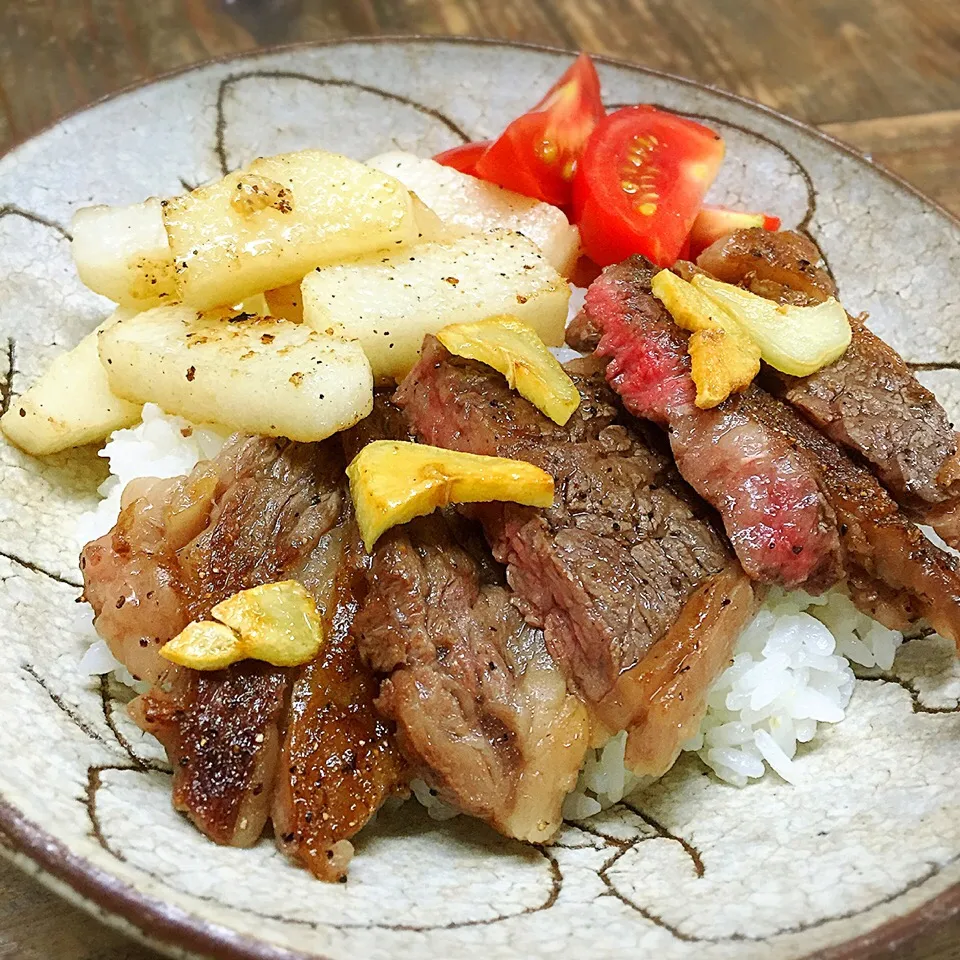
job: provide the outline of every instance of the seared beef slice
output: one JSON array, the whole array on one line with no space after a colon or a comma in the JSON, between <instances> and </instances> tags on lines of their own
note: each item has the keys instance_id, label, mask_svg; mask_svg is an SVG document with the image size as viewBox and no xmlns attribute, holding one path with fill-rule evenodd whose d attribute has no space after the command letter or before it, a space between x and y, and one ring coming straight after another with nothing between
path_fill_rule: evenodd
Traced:
<instances>
[{"instance_id":1,"label":"seared beef slice","mask_svg":"<svg viewBox=\"0 0 960 960\"><path fill-rule=\"evenodd\" d=\"M248 845L257 840L268 817L278 776L278 758L312 736L308 726L316 720L311 693L317 685L321 697L353 699L353 726L343 729L340 740L328 737L323 744L344 752L351 735L360 754L370 739L357 730L375 729L372 677L357 663L355 649L336 633L322 652L317 672L276 668L248 661L219 672L201 673L173 666L158 656L158 649L192 620L205 617L214 604L240 590L274 580L297 578L312 591L327 622L336 615L336 577L342 554L338 525L346 504L339 444L296 444L262 438L241 438L231 441L215 461L199 464L189 477L142 484L128 494L115 530L84 548L85 593L95 609L98 630L129 669L155 685L130 708L141 726L162 741L174 768L173 801L207 835L221 844ZM342 846L328 865L326 851L358 829L370 814L371 796L384 796L396 786L398 763L378 764L379 786L360 795L348 777L337 794L314 790L315 781L287 782L289 765L279 767L284 802L296 803L298 812L324 825L321 838L302 828L283 847L321 875L340 876L345 860ZM323 821L327 801L345 807L357 800L353 816ZM293 683L294 717L286 724L286 703ZM323 859L300 855L300 839ZM352 669L363 677L347 677Z\"/></svg>"},{"instance_id":2,"label":"seared beef slice","mask_svg":"<svg viewBox=\"0 0 960 960\"><path fill-rule=\"evenodd\" d=\"M322 880L344 880L353 849L350 841L389 796L406 788L407 771L396 745L391 724L373 707L379 687L371 671L361 660L353 620L366 595L363 550L355 523L348 517L334 533L330 551L334 554L332 595L325 623L325 642L316 660L298 669L292 684L289 713L271 814L279 848Z\"/></svg>"},{"instance_id":3,"label":"seared beef slice","mask_svg":"<svg viewBox=\"0 0 960 960\"><path fill-rule=\"evenodd\" d=\"M446 802L488 822L505 835L532 842L548 841L560 825L562 800L575 784L588 739L586 710L567 690L561 674L544 649L541 635L524 623L478 529L458 516L438 514L412 522L387 534L376 547L369 576L369 594L355 626L363 655L384 679L377 707L396 724L400 747L417 772Z\"/></svg>"},{"instance_id":4,"label":"seared beef slice","mask_svg":"<svg viewBox=\"0 0 960 960\"><path fill-rule=\"evenodd\" d=\"M596 345L598 356L611 358L605 375L631 413L667 428L678 470L694 489L717 509L733 546L747 573L756 580L820 592L835 583L840 576L839 545L833 514L817 484L816 477L784 440L745 410L736 395L712 410L697 408L685 334L650 290L655 269L641 257L633 257L608 269L589 287L583 312L567 334L572 346L580 348Z\"/></svg>"},{"instance_id":5,"label":"seared beef slice","mask_svg":"<svg viewBox=\"0 0 960 960\"><path fill-rule=\"evenodd\" d=\"M516 458L534 463L555 476L556 492L553 507L542 511L510 504L485 504L470 511L481 519L495 556L507 565L509 581L529 622L544 629L547 648L586 702L596 704L612 693L621 674L638 664L675 621L696 588L736 563L702 511L703 507L680 480L667 455L636 424L625 422L600 372L575 376L582 403L566 426L559 427L510 389L501 375L477 363L452 357L432 338L426 338L421 360L401 385L395 398L423 442L474 453Z\"/></svg>"},{"instance_id":6,"label":"seared beef slice","mask_svg":"<svg viewBox=\"0 0 960 960\"><path fill-rule=\"evenodd\" d=\"M835 441L862 458L897 501L916 518L933 524L948 542L960 543L960 462L957 455L957 436L944 410L931 392L922 386L897 352L868 329L863 318L851 318L852 344L837 361L807 377L797 378L767 368L766 384ZM741 284L757 294L791 302L812 303L837 294L831 280L816 266L820 253L807 238L792 232L769 233L761 230L742 230L710 248L699 259L700 266L727 282Z\"/></svg>"}]
</instances>

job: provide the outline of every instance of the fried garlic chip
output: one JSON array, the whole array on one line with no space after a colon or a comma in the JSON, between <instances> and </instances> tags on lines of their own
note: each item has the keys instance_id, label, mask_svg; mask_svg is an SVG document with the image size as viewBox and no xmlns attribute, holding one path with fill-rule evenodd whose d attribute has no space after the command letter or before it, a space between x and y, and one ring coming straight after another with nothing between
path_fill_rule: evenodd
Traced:
<instances>
[{"instance_id":1,"label":"fried garlic chip","mask_svg":"<svg viewBox=\"0 0 960 960\"><path fill-rule=\"evenodd\" d=\"M793 376L807 376L837 360L847 349L851 341L852 333L847 315L841 304L834 298L809 306L778 303L738 287L698 274L691 279L695 289L736 317L745 333L758 345L763 360L775 369Z\"/></svg>"},{"instance_id":2,"label":"fried garlic chip","mask_svg":"<svg viewBox=\"0 0 960 960\"><path fill-rule=\"evenodd\" d=\"M161 656L176 664L198 670L208 671L224 669L234 663L245 658L241 638L231 629L223 624L209 621L199 621L190 624L179 634L163 646L160 651Z\"/></svg>"},{"instance_id":3,"label":"fried garlic chip","mask_svg":"<svg viewBox=\"0 0 960 960\"><path fill-rule=\"evenodd\" d=\"M517 318L505 315L470 323L448 325L437 333L437 338L450 353L481 362L503 374L509 385L559 425L564 425L579 405L580 395L571 379L534 329Z\"/></svg>"},{"instance_id":4,"label":"fried garlic chip","mask_svg":"<svg viewBox=\"0 0 960 960\"><path fill-rule=\"evenodd\" d=\"M663 303L679 327L691 332L688 348L692 366L691 374L696 386L696 405L703 409L717 406L731 394L746 389L760 370L761 350L744 330L736 316L689 283L668 270L663 270L652 279L652 291Z\"/></svg>"},{"instance_id":5,"label":"fried garlic chip","mask_svg":"<svg viewBox=\"0 0 960 960\"><path fill-rule=\"evenodd\" d=\"M553 476L533 465L522 461L464 453L410 442L382 440L370 443L361 450L346 469L357 520L367 551L371 550L379 537L387 530L452 503L511 501L530 506L545 507L552 505L554 488Z\"/></svg>"},{"instance_id":6,"label":"fried garlic chip","mask_svg":"<svg viewBox=\"0 0 960 960\"><path fill-rule=\"evenodd\" d=\"M298 581L288 580L263 585L241 591L211 609L213 621L200 621L191 624L161 649L161 655L172 662L197 670L218 670L244 659L256 659L278 666L297 666L316 658L323 641L323 627L312 596Z\"/></svg>"}]
</instances>

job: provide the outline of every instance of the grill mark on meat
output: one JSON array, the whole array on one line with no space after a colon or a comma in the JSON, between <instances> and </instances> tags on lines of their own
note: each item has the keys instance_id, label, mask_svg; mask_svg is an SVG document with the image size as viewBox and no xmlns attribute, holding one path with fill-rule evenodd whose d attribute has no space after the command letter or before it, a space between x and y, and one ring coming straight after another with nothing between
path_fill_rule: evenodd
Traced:
<instances>
[{"instance_id":1,"label":"grill mark on meat","mask_svg":"<svg viewBox=\"0 0 960 960\"><path fill-rule=\"evenodd\" d=\"M655 269L640 256L606 269L588 290L585 307L568 332L568 342L579 350L595 346L598 356L610 358L605 375L631 413L666 427L679 472L721 515L728 535L745 570L755 579L820 592L834 584L840 575L838 539L832 511L818 488L816 477L782 439L747 412L736 395L710 411L697 409L685 334L649 288Z\"/></svg>"},{"instance_id":2,"label":"grill mark on meat","mask_svg":"<svg viewBox=\"0 0 960 960\"><path fill-rule=\"evenodd\" d=\"M279 729L288 683L288 671L253 661L243 661L222 672L200 673L181 669L173 679L135 701L133 715L142 728L156 736L165 748L174 773L173 807L185 813L208 837L218 843L242 847L254 844L265 826L268 810L260 796L271 794L279 749Z\"/></svg>"},{"instance_id":3,"label":"grill mark on meat","mask_svg":"<svg viewBox=\"0 0 960 960\"><path fill-rule=\"evenodd\" d=\"M742 401L752 414L774 429L819 471L820 482L838 517L845 565L851 572L854 600L863 603L866 596L875 598L864 610L871 615L878 613L889 623L895 611L907 623L924 617L943 635L960 643L960 578L955 561L925 538L868 470L854 463L834 442L817 431L789 407L755 387L744 394ZM870 580L880 582L871 590Z\"/></svg>"},{"instance_id":4,"label":"grill mark on meat","mask_svg":"<svg viewBox=\"0 0 960 960\"><path fill-rule=\"evenodd\" d=\"M621 672L635 666L675 620L690 594L705 580L728 566L730 556L704 516L704 506L690 493L643 426L625 422L600 372L574 374L582 403L566 426L560 428L510 389L502 377L480 364L451 357L433 337L426 338L421 359L394 397L420 439L429 443L473 453L504 456L532 462L554 475L556 493L553 507L542 511L511 504L486 504L464 511L481 519L496 558L507 565L508 577L529 623L544 630L549 651L587 702L596 702L609 693Z\"/></svg>"},{"instance_id":5,"label":"grill mark on meat","mask_svg":"<svg viewBox=\"0 0 960 960\"><path fill-rule=\"evenodd\" d=\"M298 669L292 688L289 717L280 762L280 773L271 811L278 848L323 881L344 881L353 850L350 841L391 794L405 790L406 770L394 740L392 728L373 708L378 689L372 673L361 661L352 624L365 595L363 547L355 524L348 516L335 533L338 544L329 549L336 565L325 622L325 641L317 660Z\"/></svg>"},{"instance_id":6,"label":"grill mark on meat","mask_svg":"<svg viewBox=\"0 0 960 960\"><path fill-rule=\"evenodd\" d=\"M948 542L960 542L960 473L957 462L957 437L946 413L931 391L921 385L900 355L865 326L864 317L850 318L853 339L845 354L834 363L808 377L796 378L765 367L764 385L791 404L826 435L864 460L897 501L915 517L933 524ZM699 266L724 281L741 285L758 294L782 302L812 303L837 294L832 282L815 266L821 254L807 238L789 231L773 233L755 229L739 231L705 251L698 260Z\"/></svg>"}]
</instances>

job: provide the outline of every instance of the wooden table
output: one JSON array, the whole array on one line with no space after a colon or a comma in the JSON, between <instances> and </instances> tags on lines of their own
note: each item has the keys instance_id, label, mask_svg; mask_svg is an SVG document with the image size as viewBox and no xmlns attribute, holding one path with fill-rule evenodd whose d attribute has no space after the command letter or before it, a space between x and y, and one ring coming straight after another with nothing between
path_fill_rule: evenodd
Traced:
<instances>
[{"instance_id":1,"label":"wooden table","mask_svg":"<svg viewBox=\"0 0 960 960\"><path fill-rule=\"evenodd\" d=\"M960 0L565 0L63 0L0 0L0 151L67 112L120 87L205 58L286 42L375 34L462 34L528 41L612 55L716 85L759 100L851 142L909 180L953 212L960 215ZM14 960L153 960L155 955L105 929L0 862L0 959ZM897 955L897 960L960 960L960 923L932 932Z\"/></svg>"}]
</instances>

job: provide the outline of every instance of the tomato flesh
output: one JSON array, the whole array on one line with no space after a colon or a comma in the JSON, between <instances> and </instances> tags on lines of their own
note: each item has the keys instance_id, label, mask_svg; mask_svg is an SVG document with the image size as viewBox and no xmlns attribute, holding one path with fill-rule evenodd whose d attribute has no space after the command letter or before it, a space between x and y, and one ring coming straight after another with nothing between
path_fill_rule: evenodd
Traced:
<instances>
[{"instance_id":1,"label":"tomato flesh","mask_svg":"<svg viewBox=\"0 0 960 960\"><path fill-rule=\"evenodd\" d=\"M632 254L641 253L658 266L670 266L677 260L700 209L704 195L715 178L724 157L724 142L718 134L699 123L644 105L620 109L603 119L591 134L577 166L573 192L574 219L579 225L585 253L602 266L621 261Z\"/></svg>"},{"instance_id":2,"label":"tomato flesh","mask_svg":"<svg viewBox=\"0 0 960 960\"><path fill-rule=\"evenodd\" d=\"M695 259L704 250L718 240L738 230L759 227L769 231L780 230L781 218L763 213L753 213L717 207L704 206L698 214L689 234L689 259Z\"/></svg>"},{"instance_id":3,"label":"tomato flesh","mask_svg":"<svg viewBox=\"0 0 960 960\"><path fill-rule=\"evenodd\" d=\"M513 121L479 158L475 167L476 175L504 187L559 206L567 206L571 197L571 186L579 155L590 134L604 116L599 79L591 59L586 54L582 54L532 110Z\"/></svg>"},{"instance_id":4,"label":"tomato flesh","mask_svg":"<svg viewBox=\"0 0 960 960\"><path fill-rule=\"evenodd\" d=\"M443 165L448 166L470 175L476 175L476 164L480 157L491 145L492 141L478 141L463 144L438 153L432 159Z\"/></svg>"}]
</instances>

